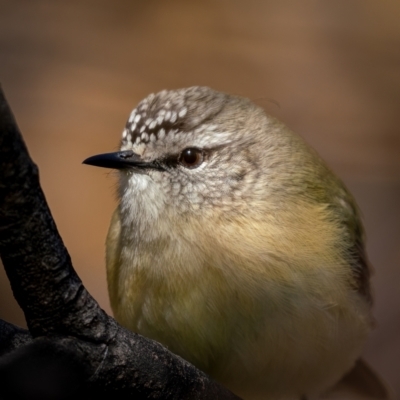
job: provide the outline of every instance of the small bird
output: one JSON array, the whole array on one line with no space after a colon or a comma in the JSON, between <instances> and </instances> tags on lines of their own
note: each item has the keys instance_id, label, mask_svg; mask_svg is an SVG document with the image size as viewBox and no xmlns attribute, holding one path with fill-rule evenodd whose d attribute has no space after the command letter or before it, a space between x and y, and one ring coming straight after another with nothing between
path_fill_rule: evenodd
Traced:
<instances>
[{"instance_id":1,"label":"small bird","mask_svg":"<svg viewBox=\"0 0 400 400\"><path fill-rule=\"evenodd\" d=\"M199 368L245 399L313 399L334 385L357 361L373 324L368 266L364 246L364 233L355 201L344 185L301 138L248 99L219 92L206 87L192 87L150 94L133 110L123 131L120 151L90 157L83 163L119 170L118 205L112 217L106 244L106 261L110 301L115 317L123 326L161 343Z\"/></svg>"}]
</instances>

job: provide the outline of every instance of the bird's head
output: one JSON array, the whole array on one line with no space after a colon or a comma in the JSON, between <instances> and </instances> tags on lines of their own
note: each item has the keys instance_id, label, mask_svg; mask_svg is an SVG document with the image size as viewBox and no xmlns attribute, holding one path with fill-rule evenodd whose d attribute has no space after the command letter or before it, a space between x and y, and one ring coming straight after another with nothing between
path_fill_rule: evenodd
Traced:
<instances>
[{"instance_id":1,"label":"bird's head","mask_svg":"<svg viewBox=\"0 0 400 400\"><path fill-rule=\"evenodd\" d=\"M281 126L276 120L267 117L263 111L247 99L218 92L206 87L192 87L184 89L165 91L150 95L139 103L132 112L123 131L120 152L97 155L86 159L84 163L98 166L118 169L121 173L119 194L121 198L127 197L136 202L143 191L147 199L171 206L179 213L193 212L210 209L214 211L220 209L223 213L240 209L250 198L254 200L257 194L265 196L268 184L266 178L269 174L268 166L278 169L276 153L282 145L282 135L275 135Z\"/></svg>"},{"instance_id":2,"label":"bird's head","mask_svg":"<svg viewBox=\"0 0 400 400\"><path fill-rule=\"evenodd\" d=\"M294 134L284 125L270 116L248 99L215 91L207 87L192 87L183 89L164 91L150 95L139 103L130 115L122 135L120 151L90 157L83 163L120 170L119 195L123 206L134 209L136 214L150 216L163 213L167 208L176 216L189 213L193 216L219 215L229 218L239 215L249 217L254 211L254 216L268 213L275 214L278 209L289 210L295 204L315 202L323 204L340 203L347 194L339 182L319 158L300 137Z\"/></svg>"}]
</instances>

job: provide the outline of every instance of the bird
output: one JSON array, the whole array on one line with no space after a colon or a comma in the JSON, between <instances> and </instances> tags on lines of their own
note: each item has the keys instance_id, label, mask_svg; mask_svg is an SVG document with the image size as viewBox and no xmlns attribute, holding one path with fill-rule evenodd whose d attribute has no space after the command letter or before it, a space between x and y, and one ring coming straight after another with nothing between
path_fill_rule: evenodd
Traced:
<instances>
[{"instance_id":1,"label":"bird","mask_svg":"<svg viewBox=\"0 0 400 400\"><path fill-rule=\"evenodd\" d=\"M132 111L123 131L119 151L89 157L83 163L117 170L118 180L117 190L118 204L112 217L106 241L106 266L110 303L116 320L126 328L159 342L200 369L244 399L313 399L327 391L355 366L374 323L371 308L370 269L365 250L365 235L358 207L352 195L321 158L302 138L249 99L217 91L207 87L195 86L150 94Z\"/></svg>"}]
</instances>

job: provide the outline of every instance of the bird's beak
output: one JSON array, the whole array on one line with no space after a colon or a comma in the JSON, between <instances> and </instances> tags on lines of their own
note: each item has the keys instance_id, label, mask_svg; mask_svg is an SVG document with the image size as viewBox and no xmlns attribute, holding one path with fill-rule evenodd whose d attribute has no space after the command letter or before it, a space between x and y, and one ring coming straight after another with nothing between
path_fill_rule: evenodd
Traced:
<instances>
[{"instance_id":1,"label":"bird's beak","mask_svg":"<svg viewBox=\"0 0 400 400\"><path fill-rule=\"evenodd\" d=\"M139 155L130 150L122 151L110 153L106 153L93 156L88 158L83 161L83 164L91 165L100 167L116 169L144 168L159 168L152 162L147 162L143 161Z\"/></svg>"}]
</instances>

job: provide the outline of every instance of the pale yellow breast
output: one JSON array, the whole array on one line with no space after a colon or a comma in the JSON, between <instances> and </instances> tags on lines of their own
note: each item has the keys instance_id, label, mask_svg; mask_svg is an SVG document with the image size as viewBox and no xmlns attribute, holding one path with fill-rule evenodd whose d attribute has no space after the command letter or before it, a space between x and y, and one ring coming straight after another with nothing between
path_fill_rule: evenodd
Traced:
<instances>
[{"instance_id":1,"label":"pale yellow breast","mask_svg":"<svg viewBox=\"0 0 400 400\"><path fill-rule=\"evenodd\" d=\"M262 220L243 218L231 219L212 224L198 220L186 220L185 226L175 227L172 233L147 243L127 243L122 240L118 211L114 214L107 241L107 268L111 303L117 320L130 329L157 340L238 392L251 389L273 393L311 393L320 391L334 382L349 368L358 356L370 327L369 307L351 287L351 272L340 251L341 227L333 224L327 219L325 210L302 206L301 211L291 208L289 214L268 215Z\"/></svg>"}]
</instances>

